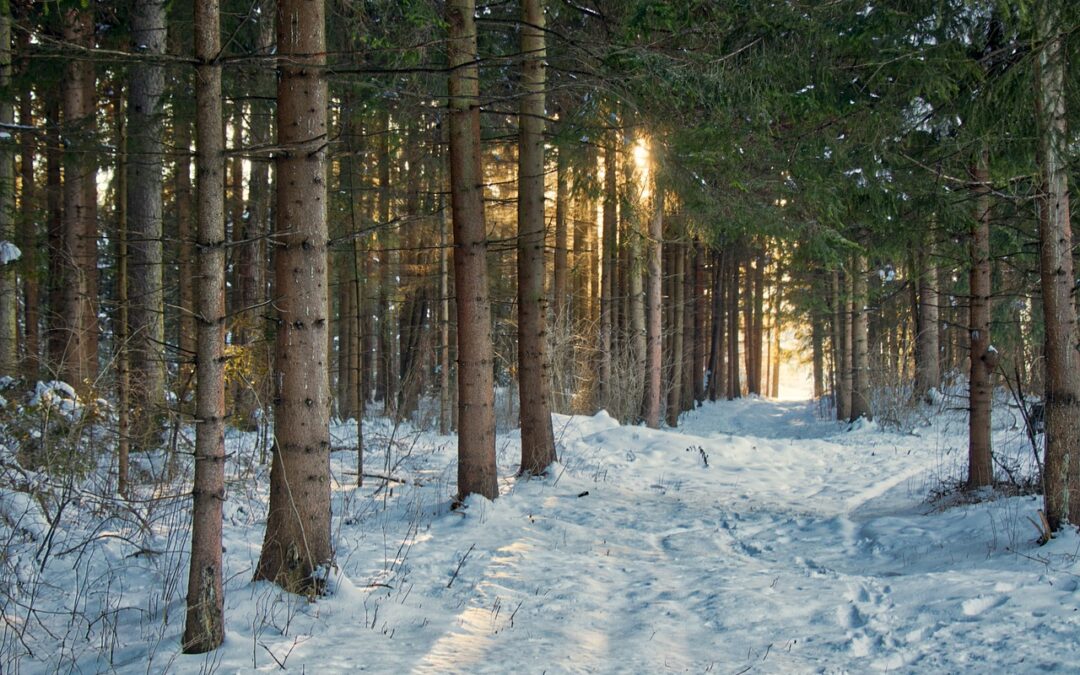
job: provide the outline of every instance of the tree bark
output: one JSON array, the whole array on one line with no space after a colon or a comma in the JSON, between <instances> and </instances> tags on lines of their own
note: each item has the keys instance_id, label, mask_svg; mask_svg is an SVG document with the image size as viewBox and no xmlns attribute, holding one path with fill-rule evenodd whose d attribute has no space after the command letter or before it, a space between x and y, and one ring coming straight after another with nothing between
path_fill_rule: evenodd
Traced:
<instances>
[{"instance_id":1,"label":"tree bark","mask_svg":"<svg viewBox=\"0 0 1080 675\"><path fill-rule=\"evenodd\" d=\"M544 119L545 113L545 20L542 0L522 0L521 52L522 56L521 84L523 92L519 115L518 274L518 345L521 437L522 447L520 474L535 475L542 473L556 460L551 419L550 366L547 345L545 278L545 203ZM562 227L562 280L565 287L565 220ZM563 302L561 292L555 296L557 306Z\"/></svg>"},{"instance_id":2,"label":"tree bark","mask_svg":"<svg viewBox=\"0 0 1080 675\"><path fill-rule=\"evenodd\" d=\"M1074 280L1068 175L1068 142L1065 90L1066 60L1061 22L1061 3L1054 0L1040 6L1038 32L1042 48L1039 53L1037 84L1037 115L1039 122L1039 151L1043 185L1040 219L1040 271L1043 311L1046 330L1045 353L1045 424L1044 507L1051 529L1060 529L1067 522L1080 523L1080 416L1080 366L1076 349L1077 339L1076 312L1072 296Z\"/></svg>"},{"instance_id":3,"label":"tree bark","mask_svg":"<svg viewBox=\"0 0 1080 675\"><path fill-rule=\"evenodd\" d=\"M732 400L741 396L739 348L739 262L738 257L733 250L729 262L728 305L727 309L728 327L728 379L726 396L727 400Z\"/></svg>"},{"instance_id":4,"label":"tree bark","mask_svg":"<svg viewBox=\"0 0 1080 675\"><path fill-rule=\"evenodd\" d=\"M131 68L127 115L127 175L129 340L132 381L132 440L135 448L150 448L156 443L164 407L165 385L165 365L162 355L165 343L164 330L163 253L162 227L163 115L161 104L164 91L164 68L152 58L166 53L166 0L135 0L131 15L132 50L148 55L150 59L137 61Z\"/></svg>"},{"instance_id":5,"label":"tree bark","mask_svg":"<svg viewBox=\"0 0 1080 675\"><path fill-rule=\"evenodd\" d=\"M34 134L23 134L20 147L20 212L19 245L24 254L21 263L23 290L23 332L24 355L22 366L23 375L32 383L39 377L41 365L41 330L39 263L40 257L37 252L39 243L39 232L36 213L38 207L35 184L35 162L36 140ZM19 124L29 127L33 125L33 86L27 81L20 97ZM25 56L21 70L27 71L29 65L30 35L24 31L19 38L19 51Z\"/></svg>"},{"instance_id":6,"label":"tree bark","mask_svg":"<svg viewBox=\"0 0 1080 675\"><path fill-rule=\"evenodd\" d=\"M19 371L18 343L18 288L16 272L18 265L13 261L0 266L0 373L14 375ZM10 140L5 140L0 146L0 239L12 243L16 240L15 224L15 177L14 146ZM0 3L0 88L5 92L9 91L12 83L13 57L11 28L12 22L10 2ZM14 123L14 109L11 96L6 94L0 101L0 125L6 125L9 129ZM29 255L31 251L25 251L22 255Z\"/></svg>"},{"instance_id":7,"label":"tree bark","mask_svg":"<svg viewBox=\"0 0 1080 675\"><path fill-rule=\"evenodd\" d=\"M222 553L222 509L225 498L224 400L225 261L224 190L224 136L222 124L221 66L216 60L220 51L219 0L195 0L196 97L197 101L196 138L198 270L199 290L198 306L195 473L193 487L192 546L189 573L186 620L182 645L185 653L203 653L217 648L224 640Z\"/></svg>"},{"instance_id":8,"label":"tree bark","mask_svg":"<svg viewBox=\"0 0 1080 675\"><path fill-rule=\"evenodd\" d=\"M700 403L705 400L705 386L704 377L706 365L706 322L707 308L705 294L705 248L700 240L695 240L693 250L693 285L694 299L693 303L694 321L693 378L693 395L695 404Z\"/></svg>"},{"instance_id":9,"label":"tree bark","mask_svg":"<svg viewBox=\"0 0 1080 675\"><path fill-rule=\"evenodd\" d=\"M66 265L64 255L63 189L61 179L61 168L63 161L60 138L61 116L61 98L55 91L47 90L43 93L45 99L46 191L46 230L48 255L47 272L46 369L57 374L63 366L65 349L67 344L66 319L64 312Z\"/></svg>"},{"instance_id":10,"label":"tree bark","mask_svg":"<svg viewBox=\"0 0 1080 675\"><path fill-rule=\"evenodd\" d=\"M991 283L990 244L990 202L988 157L985 149L980 152L972 174L974 185L975 211L970 238L970 252L971 260L968 334L969 348L969 459L967 487L973 489L991 485L993 478L991 435L992 389L991 374L997 362L997 352L990 349L990 305Z\"/></svg>"},{"instance_id":11,"label":"tree bark","mask_svg":"<svg viewBox=\"0 0 1080 675\"><path fill-rule=\"evenodd\" d=\"M616 140L613 134L609 134L608 144L604 151L604 190L602 220L602 261L600 299L600 331L599 402L601 407L608 407L612 400L612 351L615 344L614 333L615 327L614 322L617 284L615 278L616 272L617 214L616 210L617 198L617 157L615 148Z\"/></svg>"},{"instance_id":12,"label":"tree bark","mask_svg":"<svg viewBox=\"0 0 1080 675\"><path fill-rule=\"evenodd\" d=\"M96 156L94 151L96 103L94 64L87 58L74 58L66 64L63 86L65 139L67 143L64 163L63 206L64 229L63 242L63 311L65 335L61 369L62 377L83 396L89 395L97 376L98 323L97 214ZM64 39L71 44L91 48L94 44L94 18L92 10L69 9L64 15Z\"/></svg>"},{"instance_id":13,"label":"tree bark","mask_svg":"<svg viewBox=\"0 0 1080 675\"><path fill-rule=\"evenodd\" d=\"M938 278L933 239L930 239L925 248L916 252L919 270L918 307L919 330L916 339L916 394L921 397L926 397L932 389L940 388L940 363Z\"/></svg>"},{"instance_id":14,"label":"tree bark","mask_svg":"<svg viewBox=\"0 0 1080 675\"><path fill-rule=\"evenodd\" d=\"M327 361L328 308L327 269L327 88L325 74L325 9L323 0L278 0L277 9L278 88L277 93L277 144L283 149L276 159L275 302L279 316L275 348L276 380L274 423L275 443L270 476L270 503L263 548L254 578L275 582L290 593L321 594L333 557L330 526L330 490L329 387Z\"/></svg>"},{"instance_id":15,"label":"tree bark","mask_svg":"<svg viewBox=\"0 0 1080 675\"><path fill-rule=\"evenodd\" d=\"M872 415L870 401L868 320L867 297L867 277L865 257L861 254L855 254L854 259L851 284L852 291L851 344L852 369L850 422L863 417L870 421Z\"/></svg>"},{"instance_id":16,"label":"tree bark","mask_svg":"<svg viewBox=\"0 0 1080 675\"><path fill-rule=\"evenodd\" d=\"M647 283L645 304L646 314L646 356L644 398L642 414L646 425L651 428L659 428L660 422L662 382L663 315L662 310L662 254L664 195L659 186L654 183L654 196L653 213L649 223L649 234L647 242Z\"/></svg>"},{"instance_id":17,"label":"tree bark","mask_svg":"<svg viewBox=\"0 0 1080 675\"><path fill-rule=\"evenodd\" d=\"M685 339L684 329L685 325L684 289L685 261L683 242L669 242L671 266L671 291L669 295L669 301L673 308L671 328L672 335L671 348L671 360L672 364L668 397L666 409L666 421L668 426L674 428L678 426L679 415L682 411L684 345Z\"/></svg>"},{"instance_id":18,"label":"tree bark","mask_svg":"<svg viewBox=\"0 0 1080 675\"><path fill-rule=\"evenodd\" d=\"M836 403L836 414L838 422L849 420L851 409L852 367L851 346L851 307L850 294L847 290L851 274L846 272L842 278L839 270L833 270L834 319L834 341L836 345L836 355L834 368L837 372Z\"/></svg>"},{"instance_id":19,"label":"tree bark","mask_svg":"<svg viewBox=\"0 0 1080 675\"><path fill-rule=\"evenodd\" d=\"M476 33L474 0L447 0L449 74L451 191L455 250L454 262L457 314L458 390L458 501L474 493L490 499L498 497L495 452L495 427L493 389L493 351L486 257L487 247L483 198L484 179L482 170Z\"/></svg>"}]
</instances>

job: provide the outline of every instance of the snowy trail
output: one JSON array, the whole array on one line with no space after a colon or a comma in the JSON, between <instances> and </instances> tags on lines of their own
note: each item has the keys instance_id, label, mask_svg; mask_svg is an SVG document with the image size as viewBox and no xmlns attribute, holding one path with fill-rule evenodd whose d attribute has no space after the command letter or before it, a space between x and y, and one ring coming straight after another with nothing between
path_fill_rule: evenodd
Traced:
<instances>
[{"instance_id":1,"label":"snowy trail","mask_svg":"<svg viewBox=\"0 0 1080 675\"><path fill-rule=\"evenodd\" d=\"M812 404L751 399L708 405L687 415L673 431L620 426L606 415L556 418L561 462L549 478L529 480L503 479L497 501L471 499L464 511L449 511L454 446L447 438L420 434L395 450L393 472L419 484L349 486L347 478L356 456L343 452L334 455L339 569L329 596L310 604L248 579L261 542L264 484L228 504L226 617L228 633L224 649L206 656L178 655L180 604L173 602L168 622L159 614L133 615L112 651L85 649L73 671L250 673L289 670L324 673L619 673L1076 672L1080 667L1080 538L1070 534L1040 550L1023 518L1039 506L1035 497L1017 497L935 511L923 502L943 459L967 442L948 424L920 430L924 437L882 432L871 426L851 430L817 418ZM520 446L513 436L499 438L500 475L512 476ZM129 585L152 589L157 579L150 567ZM370 466L382 466L385 459L372 452ZM349 427L335 429L347 447Z\"/></svg>"}]
</instances>

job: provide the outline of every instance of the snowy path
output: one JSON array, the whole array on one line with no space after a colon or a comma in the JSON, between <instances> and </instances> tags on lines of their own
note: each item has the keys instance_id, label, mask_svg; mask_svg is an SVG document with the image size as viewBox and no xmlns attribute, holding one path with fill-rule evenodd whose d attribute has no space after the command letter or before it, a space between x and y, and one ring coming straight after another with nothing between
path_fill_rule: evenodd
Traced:
<instances>
[{"instance_id":1,"label":"snowy path","mask_svg":"<svg viewBox=\"0 0 1080 675\"><path fill-rule=\"evenodd\" d=\"M1040 550L1024 517L1040 506L1033 497L1020 497L932 512L923 500L941 466L966 440L941 424L917 437L864 428L850 431L816 417L810 404L751 400L707 405L687 416L678 431L622 427L605 415L557 419L561 463L552 477L527 481L505 478L498 501L471 500L464 512L448 511L453 447L445 438L422 436L395 472L424 482L423 487L397 486L392 496L370 484L359 490L341 485L337 505L340 572L333 595L310 604L288 598L267 584L247 582L261 536L261 521L235 519L228 531L227 643L212 656L178 656L170 633L156 645L134 638L126 645L124 672L277 672L279 661L298 672L541 673L1075 672L1080 668L1079 539L1071 534ZM510 477L517 462L518 444L503 437L500 443L500 473ZM343 480L354 457L339 452L334 463ZM81 664L91 672L101 660Z\"/></svg>"}]
</instances>

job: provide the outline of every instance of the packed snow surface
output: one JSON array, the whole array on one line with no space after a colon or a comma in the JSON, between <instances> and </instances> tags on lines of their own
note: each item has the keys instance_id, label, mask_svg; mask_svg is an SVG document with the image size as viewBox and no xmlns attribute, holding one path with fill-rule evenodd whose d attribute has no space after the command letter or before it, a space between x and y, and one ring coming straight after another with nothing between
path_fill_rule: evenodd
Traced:
<instances>
[{"instance_id":1,"label":"packed snow surface","mask_svg":"<svg viewBox=\"0 0 1080 675\"><path fill-rule=\"evenodd\" d=\"M554 418L560 461L543 479L513 479L520 452L516 432L499 438L500 499L469 498L464 509L452 510L455 439L368 421L366 473L393 476L393 483L371 478L355 488L355 426L334 426L334 531L338 560L329 595L311 603L250 579L261 547L267 497L267 469L256 462L255 434L230 436L230 492L226 507L226 643L212 654L180 655L187 559L187 500L162 500L139 528L72 517L40 574L34 555L48 526L32 501L9 495L0 501L0 519L11 532L24 508L22 576L49 584L34 600L39 614L8 604L6 647L32 650L19 658L17 672L143 672L472 673L650 673L1077 672L1080 668L1080 538L1069 531L1042 548L1032 523L1042 498L993 494L973 503L926 501L964 464L965 427L954 413L928 414L914 432L891 432L866 423L851 429L827 420L815 403L753 399L703 405L672 431L619 425L607 415ZM1019 442L1011 420L995 417L996 443Z\"/></svg>"}]
</instances>

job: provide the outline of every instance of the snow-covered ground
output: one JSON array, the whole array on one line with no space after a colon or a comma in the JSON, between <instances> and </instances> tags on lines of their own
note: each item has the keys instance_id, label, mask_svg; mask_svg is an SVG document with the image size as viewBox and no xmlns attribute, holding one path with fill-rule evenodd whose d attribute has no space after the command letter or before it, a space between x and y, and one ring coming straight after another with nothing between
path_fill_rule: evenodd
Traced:
<instances>
[{"instance_id":1,"label":"snow-covered ground","mask_svg":"<svg viewBox=\"0 0 1080 675\"><path fill-rule=\"evenodd\" d=\"M620 426L606 415L555 418L561 461L546 479L514 480L519 444L514 433L498 439L502 494L495 503L472 498L464 510L452 511L455 440L369 422L366 469L404 482L367 481L355 489L354 452L334 452L337 570L330 595L311 603L250 580L262 537L267 495L267 471L256 464L255 435L231 437L230 494L226 507L227 637L224 648L204 656L179 655L188 546L187 500L147 494L136 516L99 519L102 507L90 495L77 495L52 537L34 502L10 491L2 496L4 514L26 511L22 535L5 523L6 550L0 666L4 672L244 673L256 671L422 673L608 673L1077 672L1080 668L1080 537L1068 532L1043 548L1034 544L1040 497L1003 497L946 507L926 499L961 468L967 442L961 414L944 402L901 434L866 424L851 430L820 418L818 406L806 401L747 400L708 404L687 416L677 431ZM1023 439L1007 410L996 418L996 442L1021 454ZM335 426L335 447L354 444L352 426Z\"/></svg>"}]
</instances>

